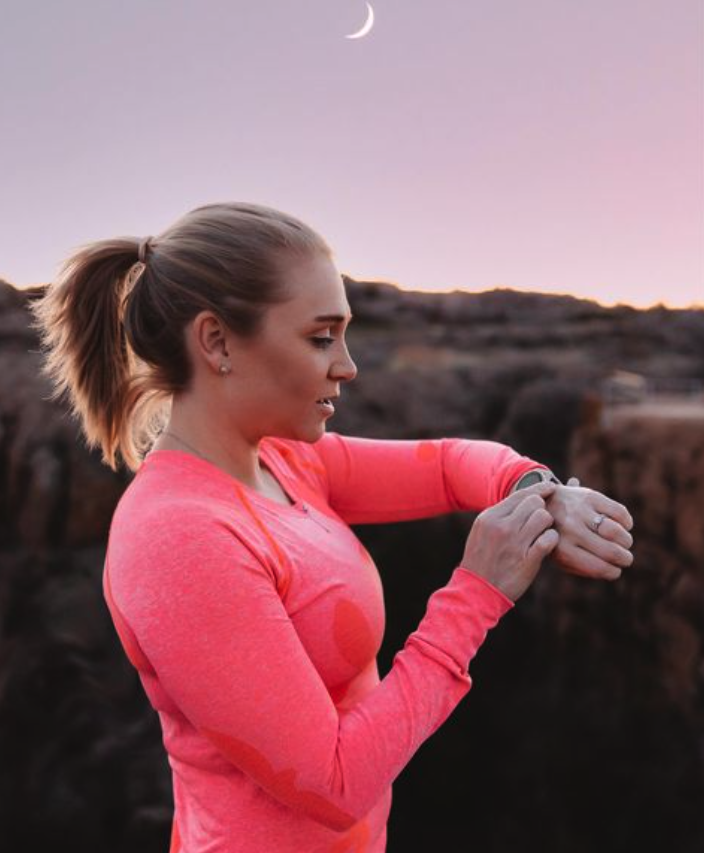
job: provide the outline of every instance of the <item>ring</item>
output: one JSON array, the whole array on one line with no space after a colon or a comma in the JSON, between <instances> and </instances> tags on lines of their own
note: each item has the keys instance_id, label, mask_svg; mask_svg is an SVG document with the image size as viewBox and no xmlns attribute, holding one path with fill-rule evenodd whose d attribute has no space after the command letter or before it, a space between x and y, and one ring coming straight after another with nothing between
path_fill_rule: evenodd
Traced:
<instances>
[{"instance_id":1,"label":"ring","mask_svg":"<svg viewBox=\"0 0 704 853\"><path fill-rule=\"evenodd\" d=\"M590 526L595 533L598 533L600 525L607 516L603 514L600 513L596 514L591 523Z\"/></svg>"}]
</instances>

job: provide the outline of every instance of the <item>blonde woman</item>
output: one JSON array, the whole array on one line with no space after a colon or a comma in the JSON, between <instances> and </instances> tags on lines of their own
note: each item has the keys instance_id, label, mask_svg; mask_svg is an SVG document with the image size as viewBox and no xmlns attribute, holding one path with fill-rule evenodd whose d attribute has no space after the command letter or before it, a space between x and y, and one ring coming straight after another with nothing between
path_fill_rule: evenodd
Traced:
<instances>
[{"instance_id":1,"label":"blonde woman","mask_svg":"<svg viewBox=\"0 0 704 853\"><path fill-rule=\"evenodd\" d=\"M382 853L393 782L418 748L445 720L471 687L468 666L489 631L527 589L550 551L570 571L613 580L631 561L630 517L623 506L587 489L558 485L543 466L498 443L457 439L379 441L325 431L338 399L358 372L344 340L352 315L332 252L321 236L292 216L263 206L230 202L193 210L156 238L106 240L86 246L71 257L34 310L56 396L66 392L88 441L113 469L123 462L136 474L120 500L112 521L104 570L104 592L118 635L160 720L172 773L175 806L171 853ZM461 510L481 511L466 542L462 561L428 601L426 613L381 681L375 660L385 627L382 587L375 563L348 525L416 519Z\"/></svg>"}]
</instances>

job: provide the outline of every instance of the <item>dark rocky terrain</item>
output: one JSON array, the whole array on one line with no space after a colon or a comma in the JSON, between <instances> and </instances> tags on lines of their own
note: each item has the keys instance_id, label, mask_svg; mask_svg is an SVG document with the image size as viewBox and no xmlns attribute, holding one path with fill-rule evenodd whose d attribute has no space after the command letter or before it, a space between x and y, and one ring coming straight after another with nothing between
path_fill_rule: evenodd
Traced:
<instances>
[{"instance_id":1,"label":"dark rocky terrain","mask_svg":"<svg viewBox=\"0 0 704 853\"><path fill-rule=\"evenodd\" d=\"M462 851L470 847L489 853L620 851L633 848L691 853L704 845L704 349L704 311L609 309L585 300L497 291L481 294L405 293L386 283L345 281L355 318L347 338L360 375L345 389L329 431L382 438L465 437L499 440L628 504L635 518L635 565L616 584L599 584L568 576L547 564L533 588L489 638L472 667L474 689L445 725L423 746L395 785L388 852L416 850ZM42 290L19 291L0 281L0 823L8 851L56 850L155 853L167 850L172 794L157 721L116 639L101 593L102 558L112 511L130 477L102 467L97 454L87 452L74 423L60 404L51 402L25 305ZM382 673L422 616L429 593L444 583L461 556L472 515L460 514L417 522L355 528L377 562L384 581L388 626L380 661Z\"/></svg>"}]
</instances>

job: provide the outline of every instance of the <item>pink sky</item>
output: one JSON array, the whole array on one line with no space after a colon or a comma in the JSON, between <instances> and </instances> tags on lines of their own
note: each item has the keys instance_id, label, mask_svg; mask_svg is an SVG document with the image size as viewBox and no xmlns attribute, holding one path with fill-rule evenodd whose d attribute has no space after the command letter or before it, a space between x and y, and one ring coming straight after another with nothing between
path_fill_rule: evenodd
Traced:
<instances>
[{"instance_id":1,"label":"pink sky","mask_svg":"<svg viewBox=\"0 0 704 853\"><path fill-rule=\"evenodd\" d=\"M1 147L0 275L20 286L51 279L60 261L78 244L103 237L157 233L186 210L212 200L248 200L288 210L316 227L335 248L340 269L358 278L390 280L405 288L432 290L511 288L570 293L612 303L685 305L704 302L704 2L694 0L377 0L375 28L363 40L344 39L363 24L367 11L363 0L247 0L123 0L119 2L4 0L0 78Z\"/></svg>"}]
</instances>

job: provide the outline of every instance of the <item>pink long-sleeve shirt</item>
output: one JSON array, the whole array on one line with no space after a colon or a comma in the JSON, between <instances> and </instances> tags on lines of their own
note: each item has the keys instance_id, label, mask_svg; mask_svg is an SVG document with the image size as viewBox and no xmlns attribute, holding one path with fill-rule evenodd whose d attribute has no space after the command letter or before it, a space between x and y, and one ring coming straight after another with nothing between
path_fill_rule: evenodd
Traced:
<instances>
[{"instance_id":1,"label":"pink long-sleeve shirt","mask_svg":"<svg viewBox=\"0 0 704 853\"><path fill-rule=\"evenodd\" d=\"M259 459L273 473L292 502L288 506L260 494L203 459L179 451L163 450L150 453L118 503L111 525L103 579L105 597L123 647L159 717L172 774L175 809L170 853L384 853L392 782L425 739L439 727L471 687L467 666L489 631L512 605L501 592L465 568L457 567L446 584L429 598L426 613L381 681L376 661L384 630L384 600L375 562L348 525L419 519L459 510L480 510L505 498L517 477L538 464L495 442L458 439L376 440L327 433L314 444L272 437L260 441Z\"/></svg>"}]
</instances>

